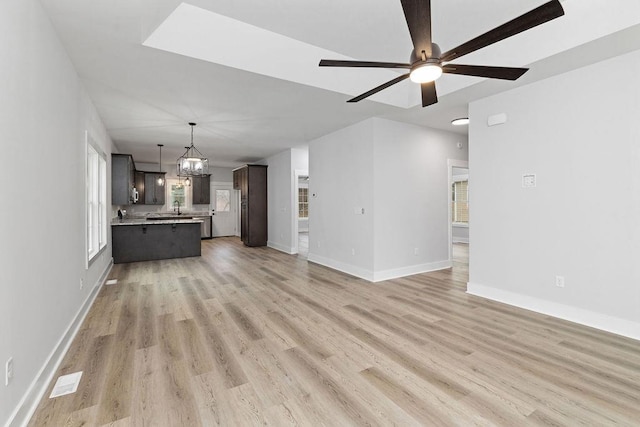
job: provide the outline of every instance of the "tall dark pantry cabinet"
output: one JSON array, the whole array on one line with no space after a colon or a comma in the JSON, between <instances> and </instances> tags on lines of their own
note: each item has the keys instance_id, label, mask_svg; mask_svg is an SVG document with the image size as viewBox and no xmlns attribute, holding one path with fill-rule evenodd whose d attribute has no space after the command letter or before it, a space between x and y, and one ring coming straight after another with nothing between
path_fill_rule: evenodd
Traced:
<instances>
[{"instance_id":1,"label":"tall dark pantry cabinet","mask_svg":"<svg viewBox=\"0 0 640 427\"><path fill-rule=\"evenodd\" d=\"M267 243L267 166L261 165L245 165L233 170L233 181L234 189L240 190L241 202L241 240L248 246L265 246Z\"/></svg>"}]
</instances>

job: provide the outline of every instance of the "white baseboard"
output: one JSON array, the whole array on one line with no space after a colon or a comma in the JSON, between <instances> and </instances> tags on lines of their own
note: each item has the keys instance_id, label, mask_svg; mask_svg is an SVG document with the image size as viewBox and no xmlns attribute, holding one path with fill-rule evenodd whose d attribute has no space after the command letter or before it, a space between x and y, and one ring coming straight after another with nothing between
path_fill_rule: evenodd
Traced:
<instances>
[{"instance_id":1,"label":"white baseboard","mask_svg":"<svg viewBox=\"0 0 640 427\"><path fill-rule=\"evenodd\" d=\"M436 262L421 264L394 269L391 269L378 272L374 272L373 276L374 278L373 282L377 282L417 274L429 272L449 268L453 265L450 260L445 260Z\"/></svg>"},{"instance_id":2,"label":"white baseboard","mask_svg":"<svg viewBox=\"0 0 640 427\"><path fill-rule=\"evenodd\" d=\"M26 426L41 400L54 376L92 305L102 286L106 280L113 265L113 260L112 258L98 280L58 342L48 357L46 361L30 385L4 427L15 426Z\"/></svg>"},{"instance_id":3,"label":"white baseboard","mask_svg":"<svg viewBox=\"0 0 640 427\"><path fill-rule=\"evenodd\" d=\"M467 293L492 300L570 321L634 339L640 340L640 323L635 322L575 307L549 301L496 288L469 282L467 285Z\"/></svg>"},{"instance_id":4,"label":"white baseboard","mask_svg":"<svg viewBox=\"0 0 640 427\"><path fill-rule=\"evenodd\" d=\"M268 247L275 249L288 254L295 254L295 248L286 246L287 245L282 245L278 243L270 241L268 241L267 244Z\"/></svg>"},{"instance_id":5,"label":"white baseboard","mask_svg":"<svg viewBox=\"0 0 640 427\"><path fill-rule=\"evenodd\" d=\"M357 277L361 278L368 281L373 282L373 273L371 270L363 269L359 267L344 263L328 258L320 256L315 254L309 253L307 260L311 262L325 266L351 275Z\"/></svg>"},{"instance_id":6,"label":"white baseboard","mask_svg":"<svg viewBox=\"0 0 640 427\"><path fill-rule=\"evenodd\" d=\"M361 268L311 253L308 256L308 261L316 263L375 283L386 280L443 269L450 268L452 264L449 260L404 267L396 269L391 269L378 272Z\"/></svg>"}]
</instances>

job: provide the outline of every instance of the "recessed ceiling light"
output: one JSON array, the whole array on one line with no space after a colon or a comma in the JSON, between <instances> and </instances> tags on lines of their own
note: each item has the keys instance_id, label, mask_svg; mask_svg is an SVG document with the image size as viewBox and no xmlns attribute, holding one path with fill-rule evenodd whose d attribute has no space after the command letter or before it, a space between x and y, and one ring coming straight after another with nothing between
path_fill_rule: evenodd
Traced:
<instances>
[{"instance_id":1,"label":"recessed ceiling light","mask_svg":"<svg viewBox=\"0 0 640 427\"><path fill-rule=\"evenodd\" d=\"M465 117L463 118L458 118L451 121L451 123L453 126L457 126L468 125L469 123L469 118Z\"/></svg>"}]
</instances>

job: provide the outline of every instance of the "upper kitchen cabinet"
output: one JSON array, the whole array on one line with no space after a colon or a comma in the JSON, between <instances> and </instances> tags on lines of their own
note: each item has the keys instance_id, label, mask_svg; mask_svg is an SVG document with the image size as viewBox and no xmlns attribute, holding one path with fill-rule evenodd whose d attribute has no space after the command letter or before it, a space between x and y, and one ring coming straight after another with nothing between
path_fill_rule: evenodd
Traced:
<instances>
[{"instance_id":1,"label":"upper kitchen cabinet","mask_svg":"<svg viewBox=\"0 0 640 427\"><path fill-rule=\"evenodd\" d=\"M129 205L137 202L137 194L135 191L135 165L131 155L123 154L112 154L112 205Z\"/></svg>"},{"instance_id":2,"label":"upper kitchen cabinet","mask_svg":"<svg viewBox=\"0 0 640 427\"><path fill-rule=\"evenodd\" d=\"M148 205L165 205L165 173L160 173L144 172L144 186L145 190L144 199L144 203ZM163 180L163 184L158 184L158 178L161 176Z\"/></svg>"},{"instance_id":3,"label":"upper kitchen cabinet","mask_svg":"<svg viewBox=\"0 0 640 427\"><path fill-rule=\"evenodd\" d=\"M192 176L192 204L210 204L210 175L203 175L201 176Z\"/></svg>"},{"instance_id":4,"label":"upper kitchen cabinet","mask_svg":"<svg viewBox=\"0 0 640 427\"><path fill-rule=\"evenodd\" d=\"M145 172L135 170L134 174L134 183L135 189L138 193L138 204L145 204Z\"/></svg>"}]
</instances>

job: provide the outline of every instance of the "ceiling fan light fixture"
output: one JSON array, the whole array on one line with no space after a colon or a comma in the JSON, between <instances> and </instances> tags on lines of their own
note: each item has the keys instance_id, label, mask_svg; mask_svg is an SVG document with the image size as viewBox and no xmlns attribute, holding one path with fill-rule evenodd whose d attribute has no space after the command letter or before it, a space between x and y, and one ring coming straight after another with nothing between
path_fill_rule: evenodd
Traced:
<instances>
[{"instance_id":1,"label":"ceiling fan light fixture","mask_svg":"<svg viewBox=\"0 0 640 427\"><path fill-rule=\"evenodd\" d=\"M454 126L459 126L468 125L469 123L469 119L468 117L465 117L461 118L457 118L451 121L451 124Z\"/></svg>"},{"instance_id":2,"label":"ceiling fan light fixture","mask_svg":"<svg viewBox=\"0 0 640 427\"><path fill-rule=\"evenodd\" d=\"M410 78L413 82L418 83L425 83L432 82L436 80L441 76L443 72L442 68L439 63L426 61L419 63L412 68L410 74Z\"/></svg>"}]
</instances>

